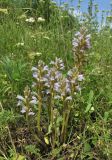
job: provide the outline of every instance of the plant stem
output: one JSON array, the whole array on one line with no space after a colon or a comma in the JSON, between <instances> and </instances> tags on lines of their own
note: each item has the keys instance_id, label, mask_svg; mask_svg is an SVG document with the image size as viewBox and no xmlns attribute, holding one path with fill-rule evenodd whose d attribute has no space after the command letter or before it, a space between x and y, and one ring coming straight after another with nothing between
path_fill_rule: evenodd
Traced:
<instances>
[{"instance_id":1,"label":"plant stem","mask_svg":"<svg viewBox=\"0 0 112 160\"><path fill-rule=\"evenodd\" d=\"M41 113L42 107L42 98L40 94L38 97L39 103L38 104L38 108L37 121L37 125L38 131L41 131L40 122Z\"/></svg>"},{"instance_id":2,"label":"plant stem","mask_svg":"<svg viewBox=\"0 0 112 160\"><path fill-rule=\"evenodd\" d=\"M65 102L65 98L63 98L63 119L61 133L61 143L63 143L64 135L65 123L66 114L66 110L65 105L66 107Z\"/></svg>"},{"instance_id":3,"label":"plant stem","mask_svg":"<svg viewBox=\"0 0 112 160\"><path fill-rule=\"evenodd\" d=\"M51 95L51 99L50 112L51 113L50 117L51 115L50 119L50 123L52 127L52 133L51 137L52 141L52 149L54 149L55 145L55 130L53 122L54 121L53 117L54 118L53 114L54 102L54 94L52 89Z\"/></svg>"},{"instance_id":4,"label":"plant stem","mask_svg":"<svg viewBox=\"0 0 112 160\"><path fill-rule=\"evenodd\" d=\"M12 138L10 130L7 124L7 128L8 130L9 136L13 149L16 155L16 148Z\"/></svg>"},{"instance_id":5,"label":"plant stem","mask_svg":"<svg viewBox=\"0 0 112 160\"><path fill-rule=\"evenodd\" d=\"M0 150L0 152L3 156L5 160L9 160L8 159L4 153L2 153L4 152Z\"/></svg>"}]
</instances>

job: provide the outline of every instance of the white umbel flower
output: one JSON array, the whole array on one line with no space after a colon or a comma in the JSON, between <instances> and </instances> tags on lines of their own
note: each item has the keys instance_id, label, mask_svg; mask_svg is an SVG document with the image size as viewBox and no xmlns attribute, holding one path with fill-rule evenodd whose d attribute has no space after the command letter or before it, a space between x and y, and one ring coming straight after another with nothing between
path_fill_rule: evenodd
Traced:
<instances>
[{"instance_id":1,"label":"white umbel flower","mask_svg":"<svg viewBox=\"0 0 112 160\"><path fill-rule=\"evenodd\" d=\"M36 20L32 17L29 18L24 21L31 23L34 23L35 21Z\"/></svg>"},{"instance_id":2,"label":"white umbel flower","mask_svg":"<svg viewBox=\"0 0 112 160\"><path fill-rule=\"evenodd\" d=\"M40 22L45 22L45 19L41 17L40 18L39 16L37 21Z\"/></svg>"}]
</instances>

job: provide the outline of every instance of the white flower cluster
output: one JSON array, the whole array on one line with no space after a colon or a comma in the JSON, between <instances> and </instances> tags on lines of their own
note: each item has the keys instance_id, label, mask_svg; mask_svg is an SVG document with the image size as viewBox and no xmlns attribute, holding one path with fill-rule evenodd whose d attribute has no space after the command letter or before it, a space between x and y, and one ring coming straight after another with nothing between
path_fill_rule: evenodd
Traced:
<instances>
[{"instance_id":1,"label":"white flower cluster","mask_svg":"<svg viewBox=\"0 0 112 160\"><path fill-rule=\"evenodd\" d=\"M35 21L36 20L32 17L29 18L24 21L31 23L34 23Z\"/></svg>"},{"instance_id":2,"label":"white flower cluster","mask_svg":"<svg viewBox=\"0 0 112 160\"><path fill-rule=\"evenodd\" d=\"M40 18L39 16L37 21L40 22L45 22L45 19L41 17Z\"/></svg>"}]
</instances>

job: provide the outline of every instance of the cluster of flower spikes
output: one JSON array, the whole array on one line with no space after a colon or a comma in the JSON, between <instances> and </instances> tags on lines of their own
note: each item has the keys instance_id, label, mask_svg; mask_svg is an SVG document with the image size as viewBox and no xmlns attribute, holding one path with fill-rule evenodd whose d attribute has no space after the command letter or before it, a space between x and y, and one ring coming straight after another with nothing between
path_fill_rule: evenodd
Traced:
<instances>
[{"instance_id":1,"label":"cluster of flower spikes","mask_svg":"<svg viewBox=\"0 0 112 160\"><path fill-rule=\"evenodd\" d=\"M42 99L45 100L51 96L55 100L57 99L62 101L63 99L67 101L72 101L74 93L75 94L81 90L79 83L84 80L84 78L82 74L79 74L78 69L75 67L67 72L66 77L64 73L63 75L64 66L63 62L60 58L56 58L55 61L51 61L50 66L45 65L45 63L44 62L40 60L37 67L32 67L33 77L34 81L32 87L32 93L28 87L26 87L24 93L24 97L23 97L19 95L17 97L19 100L18 105L20 106L21 104L22 108L21 112L23 113L28 112L29 115L33 115L33 111L32 113L33 108L31 108L35 105L38 105L39 97L41 96Z\"/></svg>"},{"instance_id":2,"label":"cluster of flower spikes","mask_svg":"<svg viewBox=\"0 0 112 160\"><path fill-rule=\"evenodd\" d=\"M90 38L91 38L90 34L87 34L87 29L83 27L80 29L80 32L75 33L74 40L73 38L72 44L73 46L74 58L76 58L77 62L77 67L80 67L82 64L84 60L84 57L85 51L91 48Z\"/></svg>"},{"instance_id":3,"label":"cluster of flower spikes","mask_svg":"<svg viewBox=\"0 0 112 160\"><path fill-rule=\"evenodd\" d=\"M36 67L34 67L32 68L33 74L33 78L34 76L35 81L33 86L37 86L37 89L39 89L39 85L41 85L42 93L47 95L51 95L55 96L52 98L57 99L61 99L64 95L67 98L68 95L71 95L71 92L79 91L80 89L78 82L84 80L84 78L82 74L81 76L78 72L77 68L74 67L74 68L68 71L67 75L66 77L63 73L64 67L63 61L59 58L56 58L55 61L51 61L50 65L51 65L50 67L46 66L42 61L39 61L37 69Z\"/></svg>"}]
</instances>

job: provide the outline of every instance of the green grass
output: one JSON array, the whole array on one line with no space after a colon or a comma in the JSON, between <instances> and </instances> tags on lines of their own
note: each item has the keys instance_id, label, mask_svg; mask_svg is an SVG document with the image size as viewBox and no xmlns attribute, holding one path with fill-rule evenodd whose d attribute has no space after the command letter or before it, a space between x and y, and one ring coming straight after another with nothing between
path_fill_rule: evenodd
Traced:
<instances>
[{"instance_id":1,"label":"green grass","mask_svg":"<svg viewBox=\"0 0 112 160\"><path fill-rule=\"evenodd\" d=\"M112 30L108 27L103 28L98 32L93 23L89 22L82 25L85 25L91 35L91 49L87 51L86 56L85 64L83 67L83 72L85 80L82 84L82 91L74 97L74 102L71 106L72 110L69 119L67 127L67 139L64 143L58 142L55 147L52 148L51 142L52 128L47 121L48 117L47 113L47 109L43 106L41 117L41 134L36 127L37 123L35 118L31 117L29 121L30 129L24 115L20 113L21 108L17 106L17 95L23 95L24 89L27 85L31 87L32 83L32 74L31 70L32 66L37 66L39 60L43 60L47 64L48 64L57 57L62 59L65 65L64 76L66 75L67 71L75 65L74 60L72 46L72 42L75 32L80 30L80 21L69 14L67 10L62 10L53 3L50 7L50 18L42 22L38 22L38 17L45 17L41 5L36 11L35 9L30 12L22 8L28 7L28 4L25 5L12 3L12 1L4 1L0 2L1 9L8 7L7 13L0 9L0 160L16 160L14 159L23 160L27 159L30 160L39 160L43 159L47 160L51 159L55 160L65 160L69 159L78 160L111 160L112 156L112 131L111 127L112 123L112 44ZM35 23L29 23L24 20L30 17L35 17ZM57 123L61 123L62 119L59 116ZM62 103L56 105L60 108L62 107ZM56 125L55 129L59 129Z\"/></svg>"}]
</instances>

